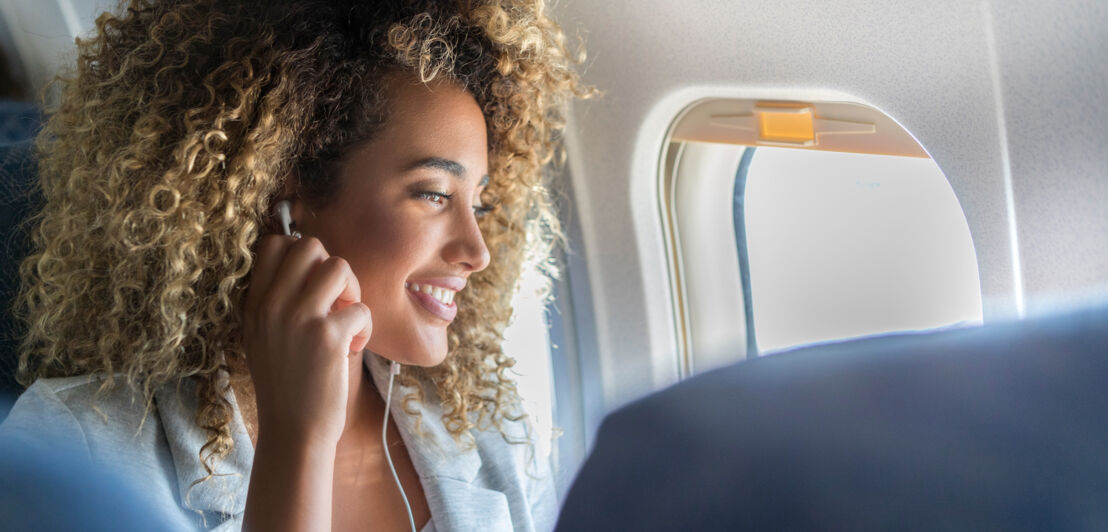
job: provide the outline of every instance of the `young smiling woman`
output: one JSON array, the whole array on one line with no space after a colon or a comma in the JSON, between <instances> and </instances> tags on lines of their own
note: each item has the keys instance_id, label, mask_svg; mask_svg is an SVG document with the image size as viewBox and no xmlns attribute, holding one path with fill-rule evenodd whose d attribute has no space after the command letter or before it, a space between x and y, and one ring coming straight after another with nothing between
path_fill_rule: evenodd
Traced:
<instances>
[{"instance_id":1,"label":"young smiling woman","mask_svg":"<svg viewBox=\"0 0 1108 532\"><path fill-rule=\"evenodd\" d=\"M258 439L246 513L247 525L256 530L295 529L330 519L337 529L352 530L367 522L386 530L402 530L409 520L386 465L379 433L385 406L363 369L364 348L406 365L438 366L448 354L447 329L458 312L453 296L464 289L469 276L484 269L491 259L476 219L487 207L475 205L488 180L486 128L483 114L473 97L454 82L423 83L405 76L391 76L385 97L389 104L389 118L374 139L346 154L338 164L337 189L328 198L308 200L290 196L292 220L303 239L268 235L262 242L246 302L246 358L257 394L259 420L246 419L246 426L265 428L266 438ZM420 481L405 449L401 445L392 454L416 523L427 523L431 515ZM350 356L343 347L354 342Z\"/></svg>"},{"instance_id":2,"label":"young smiling woman","mask_svg":"<svg viewBox=\"0 0 1108 532\"><path fill-rule=\"evenodd\" d=\"M555 157L565 104L592 91L579 85L561 31L536 0L360 1L133 0L120 15L99 17L96 37L79 43L78 64L38 141L44 207L33 219L36 250L22 265L21 313L29 325L20 358L21 379L30 386L13 409L1 432L46 444L68 442L104 466L140 479L159 511L200 526L224 529L409 529L409 514L390 470L380 432L387 419L388 447L416 527L425 530L527 530L551 528L556 507L550 471L527 444L532 437L499 343L525 256L545 260L560 231L543 179L544 167ZM272 209L285 200L299 238L280 235ZM388 362L403 365L391 397Z\"/></svg>"}]
</instances>

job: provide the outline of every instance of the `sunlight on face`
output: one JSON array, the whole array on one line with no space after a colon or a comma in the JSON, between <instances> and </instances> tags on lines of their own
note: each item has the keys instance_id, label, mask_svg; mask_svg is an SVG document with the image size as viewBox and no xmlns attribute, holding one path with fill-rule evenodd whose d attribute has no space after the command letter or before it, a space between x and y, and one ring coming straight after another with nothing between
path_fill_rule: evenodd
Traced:
<instances>
[{"instance_id":1,"label":"sunlight on face","mask_svg":"<svg viewBox=\"0 0 1108 532\"><path fill-rule=\"evenodd\" d=\"M432 366L441 363L447 354L447 328L458 311L453 295L465 287L469 275L488 266L490 256L479 229L474 210L487 179L488 153L485 119L475 99L456 84L441 81L427 85L399 76L390 85L388 120L383 130L371 141L347 154L341 167L339 191L324 208L300 215L302 233L319 238L329 253L346 259L360 282L363 300L372 312L374 327L368 350L405 364Z\"/></svg>"}]
</instances>

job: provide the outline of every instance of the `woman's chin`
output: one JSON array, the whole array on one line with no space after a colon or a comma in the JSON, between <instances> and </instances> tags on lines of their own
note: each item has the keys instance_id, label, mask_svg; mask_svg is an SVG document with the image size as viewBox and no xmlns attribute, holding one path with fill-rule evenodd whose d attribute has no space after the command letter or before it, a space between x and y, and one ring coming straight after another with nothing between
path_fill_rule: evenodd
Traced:
<instances>
[{"instance_id":1,"label":"woman's chin","mask_svg":"<svg viewBox=\"0 0 1108 532\"><path fill-rule=\"evenodd\" d=\"M373 345L368 345L368 350L388 360L394 361L406 366L432 367L440 365L446 358L448 353L445 344L441 348L405 349L392 349L385 347L376 350Z\"/></svg>"},{"instance_id":2,"label":"woman's chin","mask_svg":"<svg viewBox=\"0 0 1108 532\"><path fill-rule=\"evenodd\" d=\"M432 367L440 365L446 359L446 355L445 351L441 353L427 353L414 356L405 357L403 360L398 359L397 361L404 365L424 367Z\"/></svg>"}]
</instances>

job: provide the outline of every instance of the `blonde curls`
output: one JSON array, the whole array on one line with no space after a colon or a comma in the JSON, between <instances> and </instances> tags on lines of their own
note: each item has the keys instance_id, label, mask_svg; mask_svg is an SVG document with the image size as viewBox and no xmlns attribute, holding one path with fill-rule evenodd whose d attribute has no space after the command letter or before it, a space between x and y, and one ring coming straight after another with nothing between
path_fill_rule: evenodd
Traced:
<instances>
[{"instance_id":1,"label":"blonde curls","mask_svg":"<svg viewBox=\"0 0 1108 532\"><path fill-rule=\"evenodd\" d=\"M450 354L442 366L403 373L402 383L431 383L445 409L443 424L460 439L474 426L518 418L516 389L506 371L514 362L499 347L511 313L511 294L526 263L544 265L562 234L543 173L560 149L558 141L569 99L591 95L572 70L574 59L559 28L545 13L542 1L416 1L368 2L195 0L176 2L132 1L117 15L101 15L94 38L79 41L76 70L59 80L62 96L39 137L40 181L46 204L33 219L35 252L22 263L19 313L29 327L20 352L19 375L25 386L36 378L96 373L104 375L102 392L122 384L139 391L149 409L156 389L191 377L199 384L197 424L208 431L208 443L198 451L209 470L233 448L228 383L243 367L239 311L270 202L290 178L326 198L333 163L354 144L370 139L387 117L382 78L388 71L410 71L426 82L442 78L462 84L479 101L488 122L491 180L483 200L497 207L480 222L493 260L458 296L460 312L448 332ZM406 402L423 400L419 391Z\"/></svg>"}]
</instances>

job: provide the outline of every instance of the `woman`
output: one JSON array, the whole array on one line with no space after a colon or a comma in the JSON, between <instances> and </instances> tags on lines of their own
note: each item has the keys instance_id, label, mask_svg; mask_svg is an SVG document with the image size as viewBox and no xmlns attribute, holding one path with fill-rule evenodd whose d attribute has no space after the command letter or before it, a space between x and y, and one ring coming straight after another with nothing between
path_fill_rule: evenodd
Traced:
<instances>
[{"instance_id":1,"label":"woman","mask_svg":"<svg viewBox=\"0 0 1108 532\"><path fill-rule=\"evenodd\" d=\"M499 340L510 314L510 295L526 257L542 262L560 233L541 175L555 154L565 103L589 92L579 86L561 32L538 1L311 1L265 2L211 0L186 2L133 1L122 15L97 19L98 36L79 44L78 67L39 140L41 184L47 204L34 221L36 252L22 264L21 312L30 326L19 358L21 379L30 386L13 409L3 431L31 439L69 442L98 464L138 476L158 506L222 529L528 530L552 527L555 506L549 469L537 458ZM291 236L283 236L273 209L284 200ZM394 393L387 361L400 369Z\"/></svg>"}]
</instances>

